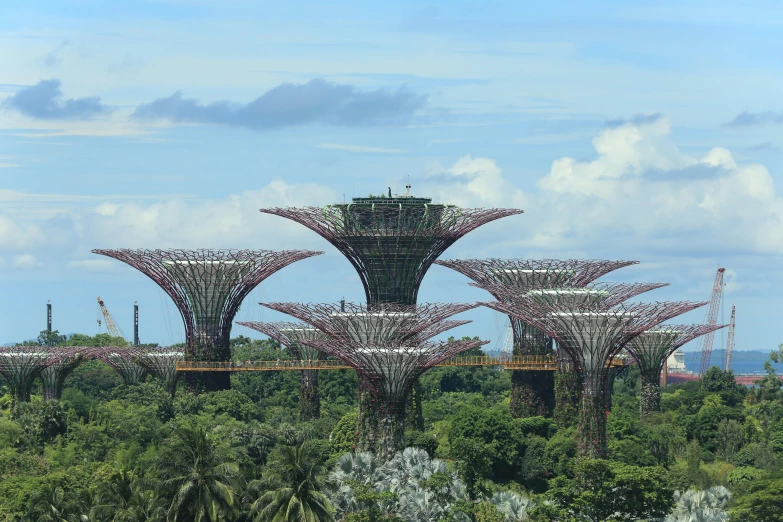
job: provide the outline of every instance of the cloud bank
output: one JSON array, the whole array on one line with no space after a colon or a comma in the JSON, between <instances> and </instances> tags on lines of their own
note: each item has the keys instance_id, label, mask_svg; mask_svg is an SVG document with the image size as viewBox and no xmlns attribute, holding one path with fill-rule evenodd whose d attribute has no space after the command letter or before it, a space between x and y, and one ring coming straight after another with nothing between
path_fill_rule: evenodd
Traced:
<instances>
[{"instance_id":1,"label":"cloud bank","mask_svg":"<svg viewBox=\"0 0 783 522\"><path fill-rule=\"evenodd\" d=\"M60 80L56 79L40 80L37 84L21 89L3 103L4 108L16 111L28 117L39 119L88 119L110 113L113 109L101 103L101 99L97 96L73 99L63 99Z\"/></svg>"},{"instance_id":2,"label":"cloud bank","mask_svg":"<svg viewBox=\"0 0 783 522\"><path fill-rule=\"evenodd\" d=\"M246 104L224 101L202 104L198 100L186 98L179 92L138 107L131 117L141 121L167 121L175 123L210 124L242 127L260 131L316 123L343 126L366 126L402 123L408 121L412 115L427 104L427 96L413 93L402 87L393 91L383 89L365 92L358 91L354 86L339 84L320 79L314 79L302 84L284 83L268 91L256 99Z\"/></svg>"},{"instance_id":3,"label":"cloud bank","mask_svg":"<svg viewBox=\"0 0 783 522\"><path fill-rule=\"evenodd\" d=\"M743 127L770 124L783 124L783 112L767 111L753 113L753 112L744 111L736 116L731 122L724 124L727 127Z\"/></svg>"}]
</instances>

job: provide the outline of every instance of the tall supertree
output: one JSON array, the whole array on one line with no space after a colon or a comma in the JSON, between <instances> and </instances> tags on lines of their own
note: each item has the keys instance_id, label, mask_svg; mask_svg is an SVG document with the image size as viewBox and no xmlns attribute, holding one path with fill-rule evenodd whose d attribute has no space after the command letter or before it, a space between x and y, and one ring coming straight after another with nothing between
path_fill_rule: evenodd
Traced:
<instances>
[{"instance_id":1,"label":"tall supertree","mask_svg":"<svg viewBox=\"0 0 783 522\"><path fill-rule=\"evenodd\" d=\"M112 367L120 376L126 386L130 386L137 385L145 374L146 370L139 362L141 355L141 350L137 347L118 347L100 347L91 352L92 357Z\"/></svg>"},{"instance_id":2,"label":"tall supertree","mask_svg":"<svg viewBox=\"0 0 783 522\"><path fill-rule=\"evenodd\" d=\"M465 209L450 205L432 204L431 198L402 197L354 198L351 204L338 204L319 207L261 209L261 212L285 217L306 226L334 245L354 266L364 286L368 306L372 307L380 303L392 303L406 305L416 304L418 292L423 278L434 261L457 240L482 225L500 218L522 213L519 209Z\"/></svg>"},{"instance_id":3,"label":"tall supertree","mask_svg":"<svg viewBox=\"0 0 783 522\"><path fill-rule=\"evenodd\" d=\"M671 318L706 304L690 302L622 303L607 309L602 305L606 300L587 298L583 295L575 295L571 289L566 290L532 291L512 301L497 301L484 304L488 307L517 318L535 327L556 340L560 349L566 350L581 371L582 391L578 425L578 435L577 448L580 455L589 458L603 458L606 454L606 386L609 362L619 352L636 336ZM616 285L610 293L622 294L622 285Z\"/></svg>"},{"instance_id":4,"label":"tall supertree","mask_svg":"<svg viewBox=\"0 0 783 522\"><path fill-rule=\"evenodd\" d=\"M187 360L210 361L227 361L231 359L229 339L233 320L242 301L251 290L272 274L292 263L322 253L310 251L224 250L141 250L120 249L116 250L93 250L98 254L109 256L129 264L152 279L172 298L182 317L185 325L186 356ZM211 374L189 373L188 377L191 389L208 391L230 388L230 376L220 371Z\"/></svg>"},{"instance_id":5,"label":"tall supertree","mask_svg":"<svg viewBox=\"0 0 783 522\"><path fill-rule=\"evenodd\" d=\"M534 289L548 289L562 287L576 288L584 286L617 269L639 263L637 261L581 260L562 260L492 259L438 260L434 263L450 268L470 278L480 287L489 291L495 299L503 300L503 296L509 292L519 293ZM546 371L526 370L512 370L511 414L515 417L525 417L534 415L551 416L555 402L555 373ZM553 355L553 344L551 339L539 330L514 317L509 315L513 336L513 356ZM559 376L557 381L564 384L574 376L573 371ZM505 288L505 292L494 292L495 288Z\"/></svg>"},{"instance_id":6,"label":"tall supertree","mask_svg":"<svg viewBox=\"0 0 783 522\"><path fill-rule=\"evenodd\" d=\"M182 374L176 370L176 364L185 359L185 353L174 349L158 349L142 349L136 362L147 371L146 372L159 379L165 388L173 397L176 392L177 385Z\"/></svg>"},{"instance_id":7,"label":"tall supertree","mask_svg":"<svg viewBox=\"0 0 783 522\"><path fill-rule=\"evenodd\" d=\"M642 418L660 409L661 391L660 382L663 365L670 355L683 345L698 337L725 327L728 325L695 324L688 325L660 325L643 332L632 340L627 346L627 350L631 353L639 367L641 376L641 390L640 411Z\"/></svg>"},{"instance_id":8,"label":"tall supertree","mask_svg":"<svg viewBox=\"0 0 783 522\"><path fill-rule=\"evenodd\" d=\"M441 362L467 350L486 344L487 341L472 340L407 343L398 341L386 342L369 342L345 339L309 340L303 342L341 360L356 369L359 375L360 391L360 403L365 406L360 413L360 432L359 451L371 451L387 460L405 447L406 402L415 382L422 373Z\"/></svg>"},{"instance_id":9,"label":"tall supertree","mask_svg":"<svg viewBox=\"0 0 783 522\"><path fill-rule=\"evenodd\" d=\"M265 334L286 347L298 359L302 361L319 361L325 359L325 355L322 351L301 342L305 340L325 340L329 337L322 332L306 324L301 323L281 322L238 322L238 324ZM304 368L301 372L300 401L300 419L304 421L320 418L320 395L318 385L318 370Z\"/></svg>"},{"instance_id":10,"label":"tall supertree","mask_svg":"<svg viewBox=\"0 0 783 522\"><path fill-rule=\"evenodd\" d=\"M440 345L425 344L428 339L449 329L466 323L466 321L447 321L450 316L476 307L476 304L426 304L416 305L378 304L373 307L342 302L334 304L262 303L266 307L291 315L316 328L328 336L328 340L299 340L303 344L310 345L345 362L357 370L360 386L359 404L360 448L372 451L380 448L377 441L389 439L383 434L384 428L379 424L384 417L378 417L379 403L395 415L404 414L405 406L400 411L396 406L389 410L388 401L378 396L377 387L373 383L383 378L372 373L373 365L354 354L365 354L367 358L383 357L384 350L397 350L400 357L405 358L421 346L437 348L435 353L440 353ZM393 399L407 399L410 388L414 386L420 372L413 372L412 379ZM483 343L468 346L477 346Z\"/></svg>"},{"instance_id":11,"label":"tall supertree","mask_svg":"<svg viewBox=\"0 0 783 522\"><path fill-rule=\"evenodd\" d=\"M17 402L29 402L32 384L46 366L50 356L46 347L36 346L17 346L15 347L0 347L0 372L8 383L11 393L14 406Z\"/></svg>"}]
</instances>

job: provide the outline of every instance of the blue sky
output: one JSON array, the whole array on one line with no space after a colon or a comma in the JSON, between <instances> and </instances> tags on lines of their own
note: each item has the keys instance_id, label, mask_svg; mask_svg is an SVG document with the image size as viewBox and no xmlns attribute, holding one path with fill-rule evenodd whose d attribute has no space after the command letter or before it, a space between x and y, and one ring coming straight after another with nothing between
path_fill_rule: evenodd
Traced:
<instances>
[{"instance_id":1,"label":"blue sky","mask_svg":"<svg viewBox=\"0 0 783 522\"><path fill-rule=\"evenodd\" d=\"M736 348L769 350L783 342L782 307L783 200L776 190L782 179L783 109L780 104L783 12L775 2L599 2L452 2L424 3L195 1L173 0L140 2L19 2L5 6L0 22L0 266L4 299L0 303L0 342L28 339L45 326L45 302L53 300L55 327L64 332L97 332L95 298L100 294L129 336L133 300L140 301L142 341L178 342L183 334L175 309L151 281L117 262L89 254L93 247L165 247L312 248L327 252L281 271L247 298L238 319L273 319L254 303L260 300L328 301L363 298L360 283L347 261L311 231L257 211L262 206L321 205L388 189L401 193L409 176L415 194L470 207L505 206L523 208L526 213L481 228L449 249L444 257L572 257L636 259L642 264L613 273L607 280L671 282L645 299L708 299L716 268L727 267L726 320L732 303L737 304ZM445 267L434 267L425 279L419 299L427 301L486 299ZM463 314L476 321L458 331L502 343L504 320L486 309ZM699 323L705 314L698 310L685 319Z\"/></svg>"}]
</instances>

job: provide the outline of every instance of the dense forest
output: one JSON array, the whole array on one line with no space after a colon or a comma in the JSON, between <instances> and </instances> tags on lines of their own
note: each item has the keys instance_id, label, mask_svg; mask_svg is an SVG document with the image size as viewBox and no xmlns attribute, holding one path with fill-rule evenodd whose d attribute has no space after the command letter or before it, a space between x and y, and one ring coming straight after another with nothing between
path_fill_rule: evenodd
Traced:
<instances>
[{"instance_id":1,"label":"dense forest","mask_svg":"<svg viewBox=\"0 0 783 522\"><path fill-rule=\"evenodd\" d=\"M433 368L422 376L420 393L424 430L406 432L407 449L388 462L354 451L357 437L357 377L353 370L320 371L321 410L319 419L302 422L299 418L299 371L248 372L231 375L231 390L192 395L181 386L173 397L151 376L135 386L125 386L115 370L96 360L78 366L66 380L61 400L43 401L40 389L33 389L32 401L16 403L0 379L0 520L11 521L230 521L462 521L466 522L651 520L682 521L783 521L783 391L772 364L767 365L768 375L750 390L736 384L732 373L712 367L700 382L671 386L663 391L660 411L641 420L639 372L632 366L616 377L608 423L608 459L580 460L575 457L575 414L565 407L551 417L512 418L509 410L510 372L480 367ZM276 360L290 355L276 343L238 337L231 341L234 360ZM41 344L72 343L84 346L117 343L117 338L80 336L41 338ZM783 345L769 357L773 363L783 361Z\"/></svg>"}]
</instances>

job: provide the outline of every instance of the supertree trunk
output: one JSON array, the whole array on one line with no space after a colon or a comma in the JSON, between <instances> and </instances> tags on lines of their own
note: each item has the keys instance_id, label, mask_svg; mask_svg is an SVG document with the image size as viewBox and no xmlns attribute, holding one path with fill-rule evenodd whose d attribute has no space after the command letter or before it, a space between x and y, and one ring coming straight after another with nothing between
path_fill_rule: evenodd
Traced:
<instances>
[{"instance_id":1,"label":"supertree trunk","mask_svg":"<svg viewBox=\"0 0 783 522\"><path fill-rule=\"evenodd\" d=\"M318 370L313 370L310 369L301 371L300 406L300 420L307 421L320 418L320 397L318 385Z\"/></svg>"},{"instance_id":2,"label":"supertree trunk","mask_svg":"<svg viewBox=\"0 0 783 522\"><path fill-rule=\"evenodd\" d=\"M419 379L417 379L411 389L406 402L406 422L408 427L420 431L424 431L424 422L422 408L422 391Z\"/></svg>"},{"instance_id":3,"label":"supertree trunk","mask_svg":"<svg viewBox=\"0 0 783 522\"><path fill-rule=\"evenodd\" d=\"M185 381L187 389L192 393L197 394L207 392L226 390L231 389L230 376L230 372L222 372L215 371L211 372L185 372ZM188 350L189 360L198 361L208 361L212 362L231 361L230 347L226 346L213 346L206 347L201 346Z\"/></svg>"},{"instance_id":4,"label":"supertree trunk","mask_svg":"<svg viewBox=\"0 0 783 522\"><path fill-rule=\"evenodd\" d=\"M642 418L652 413L660 410L661 392L660 381L660 375L656 372L644 372L641 376L641 385L640 414Z\"/></svg>"},{"instance_id":5,"label":"supertree trunk","mask_svg":"<svg viewBox=\"0 0 783 522\"><path fill-rule=\"evenodd\" d=\"M61 371L60 369L50 366L43 369L41 373L41 378L43 393L43 397L45 401L54 400L59 400L61 396L63 386L65 380L70 373L70 371Z\"/></svg>"},{"instance_id":6,"label":"supertree trunk","mask_svg":"<svg viewBox=\"0 0 783 522\"><path fill-rule=\"evenodd\" d=\"M392 459L396 453L405 449L405 442L406 410L403 404L388 404L378 410L378 434L374 453L384 461L388 461Z\"/></svg>"},{"instance_id":7,"label":"supertree trunk","mask_svg":"<svg viewBox=\"0 0 783 522\"><path fill-rule=\"evenodd\" d=\"M577 415L578 408L580 401L581 380L579 371L575 366L571 358L568 354L561 352L559 355L558 364L559 368L555 373L554 377L555 381L555 397L556 403L554 413L554 418L558 427L564 427L572 425Z\"/></svg>"},{"instance_id":8,"label":"supertree trunk","mask_svg":"<svg viewBox=\"0 0 783 522\"><path fill-rule=\"evenodd\" d=\"M606 430L606 399L603 387L599 386L594 390L583 389L577 427L577 452L580 457L590 459L605 458L607 445Z\"/></svg>"},{"instance_id":9,"label":"supertree trunk","mask_svg":"<svg viewBox=\"0 0 783 522\"><path fill-rule=\"evenodd\" d=\"M518 418L534 416L548 416L552 415L555 402L554 394L555 382L553 373L547 371L513 370L510 406L512 416ZM513 356L544 356L553 354L552 341L544 334L537 329L510 316L514 338Z\"/></svg>"},{"instance_id":10,"label":"supertree trunk","mask_svg":"<svg viewBox=\"0 0 783 522\"><path fill-rule=\"evenodd\" d=\"M372 384L369 379L359 374L358 409L357 425L358 437L357 451L364 452L375 452L377 447L379 418L379 409L380 405L375 395Z\"/></svg>"}]
</instances>

